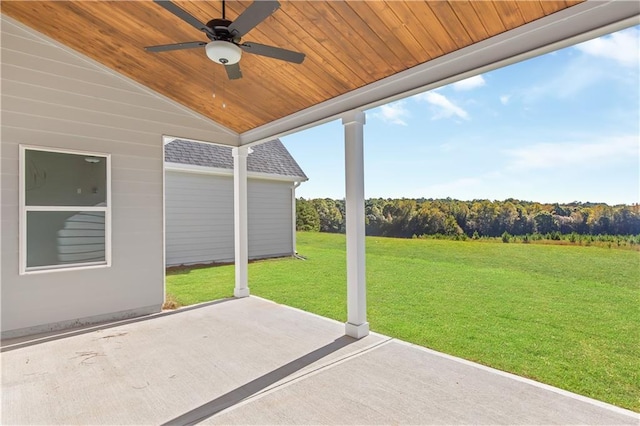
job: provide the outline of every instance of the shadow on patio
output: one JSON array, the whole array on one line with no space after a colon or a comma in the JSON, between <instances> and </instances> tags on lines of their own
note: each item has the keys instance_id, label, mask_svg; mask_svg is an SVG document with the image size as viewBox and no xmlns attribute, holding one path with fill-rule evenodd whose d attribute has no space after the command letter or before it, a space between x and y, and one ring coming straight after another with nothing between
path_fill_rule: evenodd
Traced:
<instances>
[{"instance_id":1,"label":"shadow on patio","mask_svg":"<svg viewBox=\"0 0 640 426\"><path fill-rule=\"evenodd\" d=\"M2 357L2 424L252 424L638 424L640 417L636 414L554 388L373 333L360 341L345 337L343 324L254 297L207 304L145 318L4 347Z\"/></svg>"},{"instance_id":2,"label":"shadow on patio","mask_svg":"<svg viewBox=\"0 0 640 426\"><path fill-rule=\"evenodd\" d=\"M356 339L346 336L342 336L331 343L311 352L236 389L186 413L164 424L167 425L176 425L195 424L218 413L223 410L230 407L251 396L288 377L315 362L356 341Z\"/></svg>"}]
</instances>

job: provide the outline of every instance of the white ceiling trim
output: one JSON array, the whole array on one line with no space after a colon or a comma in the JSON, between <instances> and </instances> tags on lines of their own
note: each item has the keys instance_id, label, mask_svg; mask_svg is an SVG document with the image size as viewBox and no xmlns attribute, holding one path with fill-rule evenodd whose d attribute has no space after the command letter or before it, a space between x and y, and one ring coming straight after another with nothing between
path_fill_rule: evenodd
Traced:
<instances>
[{"instance_id":1,"label":"white ceiling trim","mask_svg":"<svg viewBox=\"0 0 640 426\"><path fill-rule=\"evenodd\" d=\"M353 110L366 110L479 74L483 73L620 30L640 23L640 2L617 0L602 1L598 0L589 0L512 30L412 68L280 119L240 134L240 145L255 145L337 119L344 113Z\"/></svg>"}]
</instances>

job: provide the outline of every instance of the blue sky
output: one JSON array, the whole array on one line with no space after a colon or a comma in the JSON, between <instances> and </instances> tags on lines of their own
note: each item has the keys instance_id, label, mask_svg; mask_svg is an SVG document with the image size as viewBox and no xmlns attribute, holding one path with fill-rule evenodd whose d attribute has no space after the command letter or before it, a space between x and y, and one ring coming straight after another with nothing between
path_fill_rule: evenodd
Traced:
<instances>
[{"instance_id":1,"label":"blue sky","mask_svg":"<svg viewBox=\"0 0 640 426\"><path fill-rule=\"evenodd\" d=\"M453 198L468 200L479 198L502 200L511 197L529 201L552 202L590 201L612 203L640 203L640 27L635 27L477 76L368 111L365 129L365 197ZM297 189L297 195L306 198L344 198L344 146L342 124L335 121L281 139L310 178Z\"/></svg>"}]
</instances>

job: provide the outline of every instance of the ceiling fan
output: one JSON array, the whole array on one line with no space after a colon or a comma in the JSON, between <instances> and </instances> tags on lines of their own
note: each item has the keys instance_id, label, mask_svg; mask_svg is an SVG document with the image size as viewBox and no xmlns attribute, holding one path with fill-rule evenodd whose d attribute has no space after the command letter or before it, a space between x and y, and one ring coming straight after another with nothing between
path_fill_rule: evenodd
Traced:
<instances>
[{"instance_id":1,"label":"ceiling fan","mask_svg":"<svg viewBox=\"0 0 640 426\"><path fill-rule=\"evenodd\" d=\"M241 38L273 13L280 7L280 2L273 0L259 0L255 1L233 21L227 20L225 16L225 0L222 0L222 18L212 19L205 25L190 14L168 0L153 0L157 4L204 33L209 38L209 42L199 41L185 42L174 44L144 47L147 52L160 52L205 47L206 54L212 61L224 65L229 79L238 79L242 77L239 63L243 51L249 53L277 59L298 64L303 62L305 54L277 47L251 42L242 42Z\"/></svg>"}]
</instances>

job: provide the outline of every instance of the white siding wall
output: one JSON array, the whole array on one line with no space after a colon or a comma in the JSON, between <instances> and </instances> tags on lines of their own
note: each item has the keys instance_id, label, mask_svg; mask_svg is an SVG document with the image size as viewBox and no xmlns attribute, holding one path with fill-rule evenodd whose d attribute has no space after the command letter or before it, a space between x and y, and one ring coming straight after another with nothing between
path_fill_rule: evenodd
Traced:
<instances>
[{"instance_id":1,"label":"white siding wall","mask_svg":"<svg viewBox=\"0 0 640 426\"><path fill-rule=\"evenodd\" d=\"M292 232L292 183L249 179L248 188L248 227L249 257L254 258L292 255L294 251Z\"/></svg>"},{"instance_id":2,"label":"white siding wall","mask_svg":"<svg viewBox=\"0 0 640 426\"><path fill-rule=\"evenodd\" d=\"M212 261L229 262L234 260L234 240L233 193L232 177L166 171L165 207L166 217L166 262L168 266L184 264L207 263Z\"/></svg>"},{"instance_id":3,"label":"white siding wall","mask_svg":"<svg viewBox=\"0 0 640 426\"><path fill-rule=\"evenodd\" d=\"M166 260L167 266L187 264L218 262L233 262L234 256L233 178L229 176L210 175L173 171L166 171ZM258 258L282 256L293 254L292 230L292 183L254 179L250 178L248 183L249 235L249 258Z\"/></svg>"},{"instance_id":4,"label":"white siding wall","mask_svg":"<svg viewBox=\"0 0 640 426\"><path fill-rule=\"evenodd\" d=\"M235 136L213 123L52 41L9 18L2 16L2 62L1 197L1 320L3 337L55 329L94 321L135 315L159 310L164 298L163 231L163 134L216 142L228 141ZM112 267L61 271L19 276L18 193L19 144L112 153Z\"/></svg>"}]
</instances>

